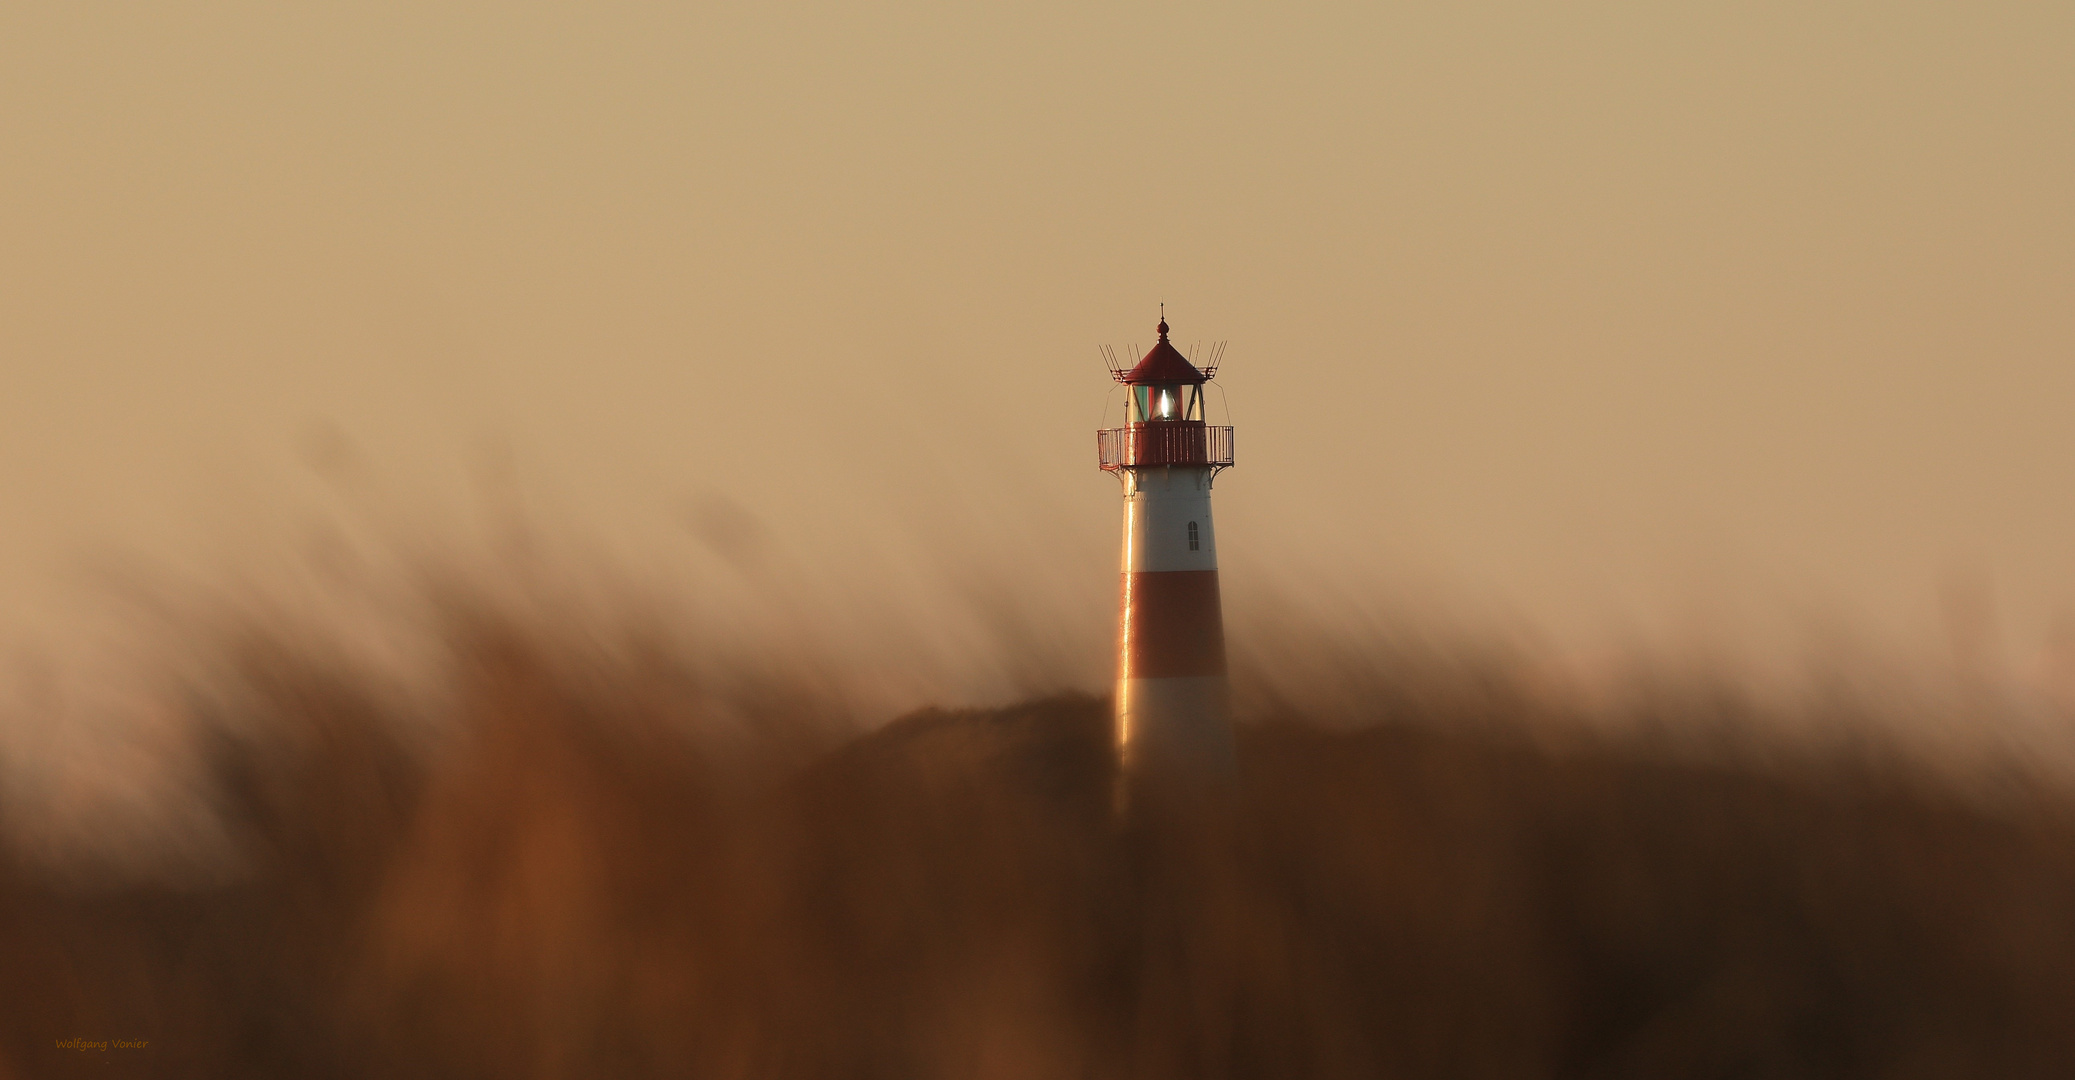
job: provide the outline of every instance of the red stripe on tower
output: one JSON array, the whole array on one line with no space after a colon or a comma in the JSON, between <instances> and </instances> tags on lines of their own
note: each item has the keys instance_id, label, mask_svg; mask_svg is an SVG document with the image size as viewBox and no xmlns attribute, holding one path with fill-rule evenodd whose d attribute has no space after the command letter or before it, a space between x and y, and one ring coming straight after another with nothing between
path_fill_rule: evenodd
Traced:
<instances>
[{"instance_id":1,"label":"red stripe on tower","mask_svg":"<svg viewBox=\"0 0 2075 1080\"><path fill-rule=\"evenodd\" d=\"M1213 569L1122 573L1122 594L1120 606L1119 679L1224 676L1226 664L1217 571Z\"/></svg>"}]
</instances>

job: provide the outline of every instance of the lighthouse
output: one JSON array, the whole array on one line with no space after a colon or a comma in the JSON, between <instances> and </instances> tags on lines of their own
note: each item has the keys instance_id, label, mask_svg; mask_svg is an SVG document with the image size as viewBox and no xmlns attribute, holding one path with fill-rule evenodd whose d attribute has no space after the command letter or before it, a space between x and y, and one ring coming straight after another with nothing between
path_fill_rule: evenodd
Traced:
<instances>
[{"instance_id":1,"label":"lighthouse","mask_svg":"<svg viewBox=\"0 0 2075 1080\"><path fill-rule=\"evenodd\" d=\"M1124 502L1118 631L1114 737L1125 772L1230 772L1234 761L1227 673L1211 495L1214 478L1232 463L1232 427L1206 424L1204 388L1216 371L1215 362L1200 370L1172 345L1163 314L1154 348L1128 371L1113 363L1112 374L1126 388L1125 426L1098 431L1099 466L1119 479Z\"/></svg>"}]
</instances>

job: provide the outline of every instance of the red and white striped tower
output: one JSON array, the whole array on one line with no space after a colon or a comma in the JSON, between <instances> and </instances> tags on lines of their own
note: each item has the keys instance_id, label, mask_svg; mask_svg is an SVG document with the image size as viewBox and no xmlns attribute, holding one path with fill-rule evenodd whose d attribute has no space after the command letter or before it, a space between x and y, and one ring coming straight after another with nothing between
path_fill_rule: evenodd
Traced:
<instances>
[{"instance_id":1,"label":"red and white striped tower","mask_svg":"<svg viewBox=\"0 0 2075 1080\"><path fill-rule=\"evenodd\" d=\"M1171 344L1163 316L1157 344L1132 369L1112 372L1127 389L1126 426L1098 431L1099 464L1121 481L1124 505L1114 738L1127 771L1181 769L1229 770L1233 764L1232 729L1211 498L1214 476L1232 463L1232 428L1205 425L1204 387L1216 365L1200 371Z\"/></svg>"}]
</instances>

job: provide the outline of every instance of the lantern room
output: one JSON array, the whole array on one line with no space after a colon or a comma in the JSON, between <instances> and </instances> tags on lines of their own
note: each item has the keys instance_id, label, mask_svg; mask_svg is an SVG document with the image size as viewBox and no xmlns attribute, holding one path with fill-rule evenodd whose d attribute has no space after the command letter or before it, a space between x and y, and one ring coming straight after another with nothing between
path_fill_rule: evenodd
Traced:
<instances>
[{"instance_id":1,"label":"lantern room","mask_svg":"<svg viewBox=\"0 0 2075 1080\"><path fill-rule=\"evenodd\" d=\"M1201 384L1147 384L1130 386L1126 408L1126 424L1139 424L1151 421L1204 420Z\"/></svg>"},{"instance_id":2,"label":"lantern room","mask_svg":"<svg viewBox=\"0 0 2075 1080\"><path fill-rule=\"evenodd\" d=\"M1134 425L1152 422L1192 421L1200 423L1205 419L1202 389L1208 376L1188 361L1168 340L1169 327L1163 319L1158 325L1159 340L1140 362L1128 371L1119 373L1117 378L1127 386L1126 423Z\"/></svg>"}]
</instances>

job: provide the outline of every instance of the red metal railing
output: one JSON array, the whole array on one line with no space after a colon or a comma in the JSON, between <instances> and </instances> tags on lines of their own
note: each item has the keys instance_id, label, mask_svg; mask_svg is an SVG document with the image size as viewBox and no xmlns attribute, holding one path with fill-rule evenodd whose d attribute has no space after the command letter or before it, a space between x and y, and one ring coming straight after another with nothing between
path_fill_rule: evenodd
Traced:
<instances>
[{"instance_id":1,"label":"red metal railing","mask_svg":"<svg viewBox=\"0 0 2075 1080\"><path fill-rule=\"evenodd\" d=\"M1152 421L1127 427L1098 430L1097 435L1100 466L1105 470L1148 465L1182 465L1228 467L1233 464L1233 428L1229 426L1209 426L1200 421Z\"/></svg>"}]
</instances>

